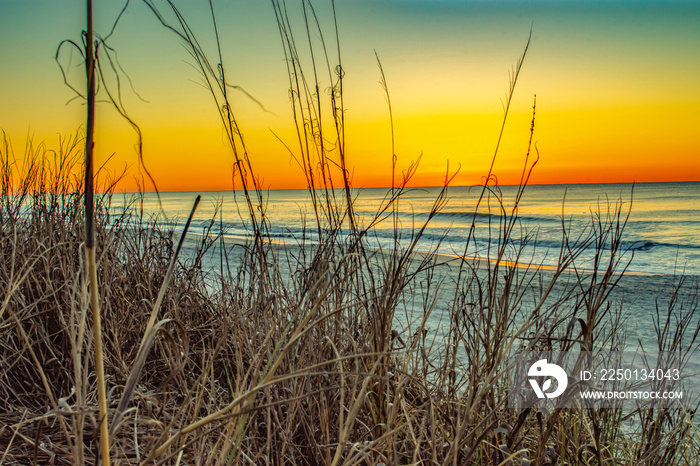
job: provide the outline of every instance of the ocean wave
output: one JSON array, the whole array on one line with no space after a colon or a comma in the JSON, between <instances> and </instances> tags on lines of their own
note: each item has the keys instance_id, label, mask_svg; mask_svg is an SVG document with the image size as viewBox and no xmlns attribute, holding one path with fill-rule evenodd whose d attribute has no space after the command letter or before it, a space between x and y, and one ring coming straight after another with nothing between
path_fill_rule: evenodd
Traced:
<instances>
[{"instance_id":1,"label":"ocean wave","mask_svg":"<svg viewBox=\"0 0 700 466\"><path fill-rule=\"evenodd\" d=\"M700 245L694 244L672 243L659 242L646 240L638 240L640 241L623 242L623 246L626 250L633 251L649 251L653 249L663 248L682 249L700 249Z\"/></svg>"}]
</instances>

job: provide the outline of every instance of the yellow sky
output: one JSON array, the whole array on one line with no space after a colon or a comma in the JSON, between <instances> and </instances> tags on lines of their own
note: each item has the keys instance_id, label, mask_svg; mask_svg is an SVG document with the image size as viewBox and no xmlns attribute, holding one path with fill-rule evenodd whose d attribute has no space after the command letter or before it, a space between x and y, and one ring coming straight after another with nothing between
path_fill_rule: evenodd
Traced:
<instances>
[{"instance_id":1,"label":"yellow sky","mask_svg":"<svg viewBox=\"0 0 700 466\"><path fill-rule=\"evenodd\" d=\"M422 157L413 185L441 184L447 165L461 168L455 184L478 184L490 164L503 115L502 102L509 85L509 72L521 53L532 25L533 37L519 81L495 170L501 184L518 182L528 141L533 97L537 93L536 142L541 156L532 181L538 183L700 181L700 22L700 5L690 2L611 1L607 2L421 1L338 1L338 17L345 74L346 148L355 186L385 186L390 183L391 147L389 118L374 52L381 57L393 104L398 171ZM162 29L141 3L133 2L110 41L143 101L123 82L123 98L130 115L142 128L146 163L162 191L231 189L232 157L217 112L189 57L175 36ZM28 134L51 145L57 134L72 132L82 123L84 106L63 83L53 57L61 39L78 41L83 19L82 2L24 2L12 0L0 3L0 60L4 63L0 89L0 125L19 148ZM257 174L273 189L303 187L304 176L276 134L291 148L296 147L282 50L271 7L267 2L216 2L228 79L244 88L270 110L266 113L242 94L232 91L233 106ZM115 152L110 168L131 167L122 189L133 189L138 171L134 131L106 103L98 107L96 145L98 164ZM207 50L214 51L207 9L187 2L183 8ZM119 2L96 1L97 27L105 34L119 11ZM64 49L61 59L77 87L83 84L79 56ZM328 4L318 1L318 10L329 44L333 42ZM298 16L299 6L290 1L290 11ZM329 83L320 81L325 98Z\"/></svg>"}]
</instances>

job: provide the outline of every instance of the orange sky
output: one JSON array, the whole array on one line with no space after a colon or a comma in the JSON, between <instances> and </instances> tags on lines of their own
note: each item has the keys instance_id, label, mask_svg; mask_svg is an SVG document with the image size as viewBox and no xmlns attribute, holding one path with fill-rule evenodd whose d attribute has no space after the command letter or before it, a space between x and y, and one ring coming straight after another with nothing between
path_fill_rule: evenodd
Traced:
<instances>
[{"instance_id":1,"label":"orange sky","mask_svg":"<svg viewBox=\"0 0 700 466\"><path fill-rule=\"evenodd\" d=\"M391 147L389 118L374 52L380 55L392 99L399 172L422 156L413 185L441 184L448 162L451 170L461 167L455 185L477 184L488 169L503 115L502 104L509 82L509 73L523 49L532 23L533 36L516 91L494 172L502 185L519 181L528 140L533 96L537 94L536 142L541 156L532 183L567 183L681 181L700 181L700 25L700 6L694 3L637 1L583 2L446 1L438 4L420 0L340 2L337 7L345 74L346 148L355 186L386 186L390 183ZM146 163L162 191L231 189L232 156L214 106L182 44L159 25L141 3L133 3L110 41L142 100L123 82L124 105L143 131ZM0 39L3 68L0 90L0 124L18 149L28 134L53 146L59 133L74 132L83 121L84 106L63 83L53 57L61 39L78 41L83 19L82 2L23 2L12 0L0 4ZM215 2L224 44L224 61L230 81L245 88L270 111L266 113L242 94L232 91L232 102L257 174L272 189L303 187L303 174L273 132L291 147L296 147L282 50L271 7L265 2ZM115 152L110 168L131 167L122 189L134 190L138 167L133 129L106 104L98 106L96 145L98 165ZM182 5L206 49L213 52L209 13L189 3ZM119 9L117 2L96 1L97 29L107 32ZM79 55L64 51L60 58L69 69L69 79L78 87L84 83ZM318 2L318 13L330 44L332 25L326 3ZM320 81L323 96L327 98L328 82ZM292 2L289 10L298 15L299 8Z\"/></svg>"}]
</instances>

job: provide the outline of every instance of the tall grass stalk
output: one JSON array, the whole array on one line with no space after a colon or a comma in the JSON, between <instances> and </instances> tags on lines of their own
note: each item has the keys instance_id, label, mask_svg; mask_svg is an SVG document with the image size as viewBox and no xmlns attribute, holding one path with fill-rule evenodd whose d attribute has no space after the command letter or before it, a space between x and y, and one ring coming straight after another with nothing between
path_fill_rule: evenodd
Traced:
<instances>
[{"instance_id":1,"label":"tall grass stalk","mask_svg":"<svg viewBox=\"0 0 700 466\"><path fill-rule=\"evenodd\" d=\"M94 339L96 379L98 390L100 436L100 445L102 464L106 466L110 464L109 430L107 416L107 401L102 340L102 327L98 293L97 271L95 245L94 218L94 142L96 78L95 71L95 53L93 41L93 0L87 0L87 28L85 40L86 47L87 105L87 114L85 146L85 235L86 260L90 287L90 305L92 312Z\"/></svg>"}]
</instances>

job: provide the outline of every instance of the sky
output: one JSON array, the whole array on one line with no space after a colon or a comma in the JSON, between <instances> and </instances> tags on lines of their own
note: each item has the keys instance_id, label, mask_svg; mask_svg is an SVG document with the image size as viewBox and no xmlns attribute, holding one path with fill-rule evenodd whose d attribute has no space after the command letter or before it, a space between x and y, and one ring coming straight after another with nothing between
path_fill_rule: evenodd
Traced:
<instances>
[{"instance_id":1,"label":"sky","mask_svg":"<svg viewBox=\"0 0 700 466\"><path fill-rule=\"evenodd\" d=\"M525 47L531 27L533 35L518 80L494 170L500 184L518 183L525 162L535 95L537 102L534 139L540 159L532 175L532 183L578 183L700 181L700 2L504 0L337 0L336 7L343 70L346 125L346 157L355 187L387 186L391 181L392 148L389 112L374 52L380 57L391 99L398 172L420 159L412 185L440 185L449 169L455 185L478 185L488 170L498 140L511 73ZM122 100L129 115L143 131L144 163L162 191L230 190L233 158L215 106L191 58L177 37L162 27L141 1L132 0L109 40L123 70ZM61 136L75 133L84 123L85 103L65 84L54 56L62 39L80 43L85 21L85 2L69 0L0 0L0 126L20 156L28 140L55 149ZM266 0L214 1L227 79L260 101L265 111L243 93L232 89L231 103L256 173L266 189L304 188L304 176L287 148L296 149L284 55L272 7ZM138 162L135 131L107 102L97 105L96 165L127 172L121 189L133 190L143 169ZM178 3L204 49L214 57L215 44L208 2L191 1ZM95 30L106 37L124 3L113 0L95 0ZM85 88L81 55L64 44L59 58L73 87ZM328 48L335 50L333 19L329 1L314 2ZM290 0L287 6L293 21L300 18L301 3ZM328 97L329 81L318 80L323 97ZM306 37L297 29L300 47Z\"/></svg>"}]
</instances>

